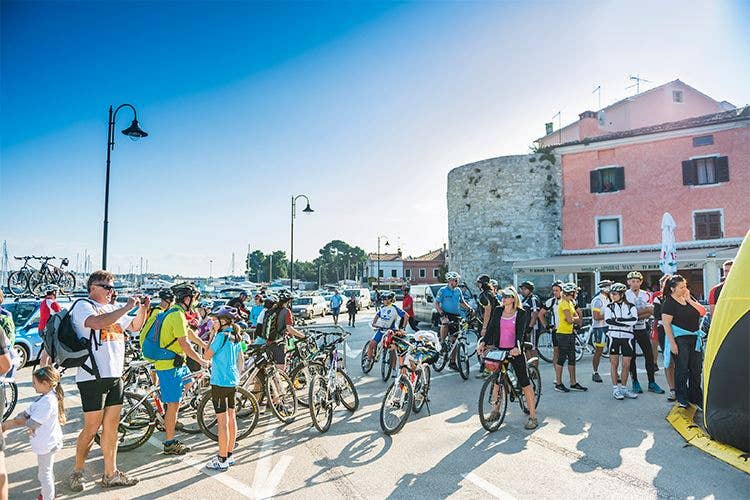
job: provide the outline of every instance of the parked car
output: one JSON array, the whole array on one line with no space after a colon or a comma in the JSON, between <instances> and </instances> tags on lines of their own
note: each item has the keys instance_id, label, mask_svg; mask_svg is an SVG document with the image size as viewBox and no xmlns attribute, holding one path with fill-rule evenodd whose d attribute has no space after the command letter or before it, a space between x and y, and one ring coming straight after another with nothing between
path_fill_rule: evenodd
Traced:
<instances>
[{"instance_id":1,"label":"parked car","mask_svg":"<svg viewBox=\"0 0 750 500\"><path fill-rule=\"evenodd\" d=\"M434 284L430 285L412 285L410 291L413 298L413 306L415 317L419 322L429 323L435 327L439 327L439 319L437 311L434 305L434 298L438 292L446 284Z\"/></svg>"},{"instance_id":2,"label":"parked car","mask_svg":"<svg viewBox=\"0 0 750 500\"><path fill-rule=\"evenodd\" d=\"M371 307L374 302L372 299L371 292L368 288L350 288L342 291L342 295L348 298L353 296L357 302L358 310ZM346 299L343 301L346 302Z\"/></svg>"},{"instance_id":3,"label":"parked car","mask_svg":"<svg viewBox=\"0 0 750 500\"><path fill-rule=\"evenodd\" d=\"M306 319L312 318L316 316L324 316L329 312L329 307L323 296L316 295L316 296L299 297L292 300L292 313Z\"/></svg>"},{"instance_id":4,"label":"parked car","mask_svg":"<svg viewBox=\"0 0 750 500\"><path fill-rule=\"evenodd\" d=\"M18 367L20 368L31 362L35 362L39 359L42 349L42 340L38 333L39 313L39 307L40 301L36 300L20 300L22 301L4 303L3 307L11 313L16 327L15 340L13 347L18 360Z\"/></svg>"}]
</instances>

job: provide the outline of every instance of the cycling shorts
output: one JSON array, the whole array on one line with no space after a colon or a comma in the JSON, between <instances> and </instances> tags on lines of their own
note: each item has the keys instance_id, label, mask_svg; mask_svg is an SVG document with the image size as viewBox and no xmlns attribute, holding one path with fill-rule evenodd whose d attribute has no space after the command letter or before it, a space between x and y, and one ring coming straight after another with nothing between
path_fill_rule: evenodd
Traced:
<instances>
[{"instance_id":1,"label":"cycling shorts","mask_svg":"<svg viewBox=\"0 0 750 500\"><path fill-rule=\"evenodd\" d=\"M454 333L458 332L462 318L461 316L456 314L450 313L445 313L445 316L449 319L448 327L450 333ZM441 325L442 327L442 322Z\"/></svg>"},{"instance_id":2,"label":"cycling shorts","mask_svg":"<svg viewBox=\"0 0 750 500\"><path fill-rule=\"evenodd\" d=\"M551 333L552 339L552 343L553 347L559 347L558 340L558 336L557 332L553 330Z\"/></svg>"},{"instance_id":3,"label":"cycling shorts","mask_svg":"<svg viewBox=\"0 0 750 500\"><path fill-rule=\"evenodd\" d=\"M182 397L183 388L190 381L184 378L190 374L187 366L166 370L156 370L159 380L161 397L162 403L179 403Z\"/></svg>"},{"instance_id":4,"label":"cycling shorts","mask_svg":"<svg viewBox=\"0 0 750 500\"><path fill-rule=\"evenodd\" d=\"M383 337L387 332L387 330L377 329L374 334L373 339L376 343L380 343L381 342Z\"/></svg>"},{"instance_id":5,"label":"cycling shorts","mask_svg":"<svg viewBox=\"0 0 750 500\"><path fill-rule=\"evenodd\" d=\"M620 355L626 357L633 357L634 353L631 339L619 338L610 338L609 351L610 355Z\"/></svg>"},{"instance_id":6,"label":"cycling shorts","mask_svg":"<svg viewBox=\"0 0 750 500\"><path fill-rule=\"evenodd\" d=\"M216 414L225 413L229 409L235 409L235 399L236 387L226 387L211 385L211 399Z\"/></svg>"},{"instance_id":7,"label":"cycling shorts","mask_svg":"<svg viewBox=\"0 0 750 500\"><path fill-rule=\"evenodd\" d=\"M83 412L99 411L106 407L119 405L123 405L124 395L123 380L118 377L107 377L94 380L79 382L77 384L81 399Z\"/></svg>"},{"instance_id":8,"label":"cycling shorts","mask_svg":"<svg viewBox=\"0 0 750 500\"><path fill-rule=\"evenodd\" d=\"M602 348L607 344L607 335L608 327L592 327L591 332L592 330L592 341L594 346Z\"/></svg>"},{"instance_id":9,"label":"cycling shorts","mask_svg":"<svg viewBox=\"0 0 750 500\"><path fill-rule=\"evenodd\" d=\"M523 388L531 384L528 374L527 369L527 362L525 357L523 353L516 356L512 356L508 355L507 359L509 360L518 381L520 387Z\"/></svg>"},{"instance_id":10,"label":"cycling shorts","mask_svg":"<svg viewBox=\"0 0 750 500\"><path fill-rule=\"evenodd\" d=\"M576 360L575 343L576 339L576 335L572 333L570 334L556 334L559 352L558 350L557 366L563 366L567 358L568 366L575 366Z\"/></svg>"}]
</instances>

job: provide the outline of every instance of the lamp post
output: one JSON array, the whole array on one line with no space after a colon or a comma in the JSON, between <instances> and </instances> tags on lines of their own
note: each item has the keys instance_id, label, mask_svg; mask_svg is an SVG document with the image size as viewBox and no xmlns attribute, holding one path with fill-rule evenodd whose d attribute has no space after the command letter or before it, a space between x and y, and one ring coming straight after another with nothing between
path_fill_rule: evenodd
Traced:
<instances>
[{"instance_id":1,"label":"lamp post","mask_svg":"<svg viewBox=\"0 0 750 500\"><path fill-rule=\"evenodd\" d=\"M380 288L380 263L381 257L380 244L381 238L386 239L384 246L390 246L386 236L378 235L377 240L377 285L378 291Z\"/></svg>"},{"instance_id":2,"label":"lamp post","mask_svg":"<svg viewBox=\"0 0 750 500\"><path fill-rule=\"evenodd\" d=\"M125 135L129 137L134 141L147 136L148 134L140 128L137 119L137 113L135 107L129 104L123 104L114 109L110 105L109 110L108 133L107 146L106 169L105 198L103 232L102 270L107 268L108 217L109 192L110 178L110 162L111 152L114 147L114 142L115 134L114 130L117 114L123 107L128 107L133 110L134 118L129 128L120 131Z\"/></svg>"},{"instance_id":3,"label":"lamp post","mask_svg":"<svg viewBox=\"0 0 750 500\"><path fill-rule=\"evenodd\" d=\"M306 199L306 207L302 211L305 213L312 213L314 210L310 206L309 198L303 194L291 197L291 230L290 253L290 291L293 291L294 267L294 256L293 252L294 246L294 222L296 215L296 200L302 197Z\"/></svg>"}]
</instances>

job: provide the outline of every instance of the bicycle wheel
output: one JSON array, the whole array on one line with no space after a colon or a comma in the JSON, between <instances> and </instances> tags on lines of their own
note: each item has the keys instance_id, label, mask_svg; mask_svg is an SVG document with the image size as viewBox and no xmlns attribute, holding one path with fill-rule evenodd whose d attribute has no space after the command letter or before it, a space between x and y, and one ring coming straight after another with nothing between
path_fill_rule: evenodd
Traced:
<instances>
[{"instance_id":1,"label":"bicycle wheel","mask_svg":"<svg viewBox=\"0 0 750 500\"><path fill-rule=\"evenodd\" d=\"M241 439L250 435L257 425L259 417L259 407L256 398L248 391L240 387L236 389L235 396L235 409L237 429L237 434L236 439ZM214 441L218 441L218 437L217 420L214 408L211 402L211 394L209 390L202 396L198 404L197 417L198 423L203 434Z\"/></svg>"},{"instance_id":2,"label":"bicycle wheel","mask_svg":"<svg viewBox=\"0 0 750 500\"><path fill-rule=\"evenodd\" d=\"M308 407L308 401L309 384L316 374L321 374L325 373L325 369L322 363L318 362L302 363L296 367L290 372L289 377L292 381L292 385L297 396L297 400L300 406L304 407Z\"/></svg>"},{"instance_id":3,"label":"bicycle wheel","mask_svg":"<svg viewBox=\"0 0 750 500\"><path fill-rule=\"evenodd\" d=\"M467 356L469 359L475 355L477 351L477 346L479 342L480 335L476 330L472 329L467 329L466 332L466 340L465 338Z\"/></svg>"},{"instance_id":4,"label":"bicycle wheel","mask_svg":"<svg viewBox=\"0 0 750 500\"><path fill-rule=\"evenodd\" d=\"M486 379L480 391L478 409L481 424L487 431L492 432L496 431L502 424L507 410L508 395L504 383L502 383L499 373L496 373Z\"/></svg>"},{"instance_id":5,"label":"bicycle wheel","mask_svg":"<svg viewBox=\"0 0 750 500\"><path fill-rule=\"evenodd\" d=\"M359 400L357 390L348 374L341 369L338 369L336 375L336 382L339 392L339 396L342 404L348 411L353 413L359 407Z\"/></svg>"},{"instance_id":6,"label":"bicycle wheel","mask_svg":"<svg viewBox=\"0 0 750 500\"><path fill-rule=\"evenodd\" d=\"M309 411L314 426L319 432L324 433L329 429L332 421L334 404L327 377L315 374L309 386Z\"/></svg>"},{"instance_id":7,"label":"bicycle wheel","mask_svg":"<svg viewBox=\"0 0 750 500\"><path fill-rule=\"evenodd\" d=\"M401 376L390 384L384 396L380 411L380 424L385 434L392 435L400 431L405 425L412 410L414 395L412 385L406 376Z\"/></svg>"},{"instance_id":8,"label":"bicycle wheel","mask_svg":"<svg viewBox=\"0 0 750 500\"><path fill-rule=\"evenodd\" d=\"M76 279L73 273L69 272L63 272L60 276L58 281L58 285L62 294L70 294L75 288L76 283Z\"/></svg>"},{"instance_id":9,"label":"bicycle wheel","mask_svg":"<svg viewBox=\"0 0 750 500\"><path fill-rule=\"evenodd\" d=\"M554 350L552 333L548 331L543 331L545 332L540 333L537 339L537 351L540 358L549 363L552 363L553 359Z\"/></svg>"},{"instance_id":10,"label":"bicycle wheel","mask_svg":"<svg viewBox=\"0 0 750 500\"><path fill-rule=\"evenodd\" d=\"M285 373L278 371L274 371L273 377L266 377L265 392L267 402L275 416L284 424L288 424L293 421L296 413L297 405L297 399L292 382L289 377Z\"/></svg>"},{"instance_id":11,"label":"bicycle wheel","mask_svg":"<svg viewBox=\"0 0 750 500\"><path fill-rule=\"evenodd\" d=\"M414 400L413 409L414 413L419 413L427 401L430 382L430 369L429 365L423 364L421 367L421 372L418 379L417 386L414 392Z\"/></svg>"},{"instance_id":12,"label":"bicycle wheel","mask_svg":"<svg viewBox=\"0 0 750 500\"><path fill-rule=\"evenodd\" d=\"M535 404L535 408L538 407L542 392L542 388L541 375L539 371L538 367L527 363L527 370L529 378L533 388Z\"/></svg>"},{"instance_id":13,"label":"bicycle wheel","mask_svg":"<svg viewBox=\"0 0 750 500\"><path fill-rule=\"evenodd\" d=\"M25 294L28 290L29 284L28 279L29 277L27 272L21 271L13 271L8 277L7 285L9 291L11 295L16 296L21 296Z\"/></svg>"},{"instance_id":14,"label":"bicycle wheel","mask_svg":"<svg viewBox=\"0 0 750 500\"><path fill-rule=\"evenodd\" d=\"M395 364L395 354L393 350L387 348L383 353L381 364L381 377L383 381L388 381L392 375Z\"/></svg>"},{"instance_id":15,"label":"bicycle wheel","mask_svg":"<svg viewBox=\"0 0 750 500\"><path fill-rule=\"evenodd\" d=\"M31 293L35 295L40 295L46 285L50 284L49 276L45 273L39 271L35 271L29 276L28 281L29 284L28 287Z\"/></svg>"},{"instance_id":16,"label":"bicycle wheel","mask_svg":"<svg viewBox=\"0 0 750 500\"><path fill-rule=\"evenodd\" d=\"M460 375L462 379L467 380L469 377L469 357L466 351L466 347L463 342L459 342L456 348L456 362L458 366L458 370Z\"/></svg>"},{"instance_id":17,"label":"bicycle wheel","mask_svg":"<svg viewBox=\"0 0 750 500\"><path fill-rule=\"evenodd\" d=\"M141 446L148 441L155 429L156 425L156 415L153 407L147 399L141 400L142 396L135 393L125 392L118 429L118 434L117 438L119 451L131 451ZM95 435L95 442L100 445L100 432Z\"/></svg>"},{"instance_id":18,"label":"bicycle wheel","mask_svg":"<svg viewBox=\"0 0 750 500\"><path fill-rule=\"evenodd\" d=\"M5 408L4 406L2 417L2 421L5 421L9 418L16 406L18 398L18 388L16 382L2 382L2 387L0 390L2 390L4 394Z\"/></svg>"},{"instance_id":19,"label":"bicycle wheel","mask_svg":"<svg viewBox=\"0 0 750 500\"><path fill-rule=\"evenodd\" d=\"M364 346L362 350L361 357L361 367L364 374L366 374L370 372L372 368L373 364L373 360L368 357L368 350L370 342L371 341L367 341Z\"/></svg>"},{"instance_id":20,"label":"bicycle wheel","mask_svg":"<svg viewBox=\"0 0 750 500\"><path fill-rule=\"evenodd\" d=\"M438 372L441 372L447 363L448 359L449 353L448 349L446 348L446 344L444 341L441 345L441 350L438 354L437 358L433 364L434 369Z\"/></svg>"}]
</instances>

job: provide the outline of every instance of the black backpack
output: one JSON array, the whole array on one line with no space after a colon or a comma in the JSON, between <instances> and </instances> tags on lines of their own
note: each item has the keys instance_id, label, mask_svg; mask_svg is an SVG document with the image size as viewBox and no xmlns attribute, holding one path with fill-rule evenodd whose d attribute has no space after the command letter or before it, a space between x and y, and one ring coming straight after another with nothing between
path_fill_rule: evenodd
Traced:
<instances>
[{"instance_id":1,"label":"black backpack","mask_svg":"<svg viewBox=\"0 0 750 500\"><path fill-rule=\"evenodd\" d=\"M89 299L79 299L72 304L70 310L63 310L51 316L44 329L40 334L46 351L55 364L62 368L82 368L96 378L100 378L99 370L93 355L93 349L97 349L101 344L97 339L95 330L91 329L88 338L79 338L74 329L70 315L74 307L83 300L93 304ZM91 369L84 364L90 359Z\"/></svg>"}]
</instances>

